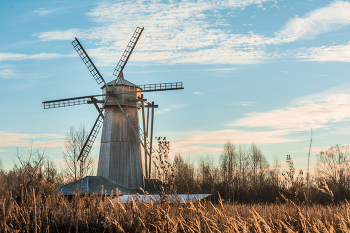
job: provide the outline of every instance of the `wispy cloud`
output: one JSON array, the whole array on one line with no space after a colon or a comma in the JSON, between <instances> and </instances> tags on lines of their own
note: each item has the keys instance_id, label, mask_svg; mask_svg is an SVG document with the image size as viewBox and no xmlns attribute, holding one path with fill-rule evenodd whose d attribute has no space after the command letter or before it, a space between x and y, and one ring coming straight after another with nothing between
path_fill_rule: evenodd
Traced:
<instances>
[{"instance_id":1,"label":"wispy cloud","mask_svg":"<svg viewBox=\"0 0 350 233\"><path fill-rule=\"evenodd\" d=\"M12 66L0 66L0 78L7 79L32 79L30 80L36 79L45 78L48 76L46 75L31 73L22 73L16 69Z\"/></svg>"},{"instance_id":2,"label":"wispy cloud","mask_svg":"<svg viewBox=\"0 0 350 233\"><path fill-rule=\"evenodd\" d=\"M174 104L172 105L171 105L166 108L159 110L154 113L159 114L160 114L171 111L177 109L183 108L189 105L187 104Z\"/></svg>"},{"instance_id":3,"label":"wispy cloud","mask_svg":"<svg viewBox=\"0 0 350 233\"><path fill-rule=\"evenodd\" d=\"M324 62L328 61L345 62L350 62L350 40L347 45L325 46L308 48L304 48L291 52L295 57L300 59L302 60L315 61Z\"/></svg>"},{"instance_id":4,"label":"wispy cloud","mask_svg":"<svg viewBox=\"0 0 350 233\"><path fill-rule=\"evenodd\" d=\"M319 96L318 100L301 99L289 106L283 108L261 113L250 113L245 117L227 125L234 126L259 127L271 127L277 129L287 129L293 131L305 131L307 130L327 127L329 123L345 121L350 121L350 94L326 94Z\"/></svg>"},{"instance_id":5,"label":"wispy cloud","mask_svg":"<svg viewBox=\"0 0 350 233\"><path fill-rule=\"evenodd\" d=\"M8 132L4 131L0 131L0 149L4 148L5 147L28 147L32 145L34 147L62 147L65 136L56 134L25 134Z\"/></svg>"},{"instance_id":6,"label":"wispy cloud","mask_svg":"<svg viewBox=\"0 0 350 233\"><path fill-rule=\"evenodd\" d=\"M232 105L245 106L251 106L255 103L253 102L234 102L236 103L231 103L228 105Z\"/></svg>"},{"instance_id":7,"label":"wispy cloud","mask_svg":"<svg viewBox=\"0 0 350 233\"><path fill-rule=\"evenodd\" d=\"M321 34L347 26L350 24L350 3L347 1L334 1L334 2L324 7L315 10L311 12L300 18L297 16L287 22L283 29L275 33L276 37L273 41L273 43L282 43L291 42L300 39L312 39Z\"/></svg>"},{"instance_id":8,"label":"wispy cloud","mask_svg":"<svg viewBox=\"0 0 350 233\"><path fill-rule=\"evenodd\" d=\"M51 13L55 12L57 9L51 9L39 8L33 11L31 12L35 14L36 14L40 16L44 16Z\"/></svg>"},{"instance_id":9,"label":"wispy cloud","mask_svg":"<svg viewBox=\"0 0 350 233\"><path fill-rule=\"evenodd\" d=\"M12 69L8 68L2 69L0 67L0 78L10 79L18 77L20 75L17 72Z\"/></svg>"},{"instance_id":10,"label":"wispy cloud","mask_svg":"<svg viewBox=\"0 0 350 233\"><path fill-rule=\"evenodd\" d=\"M229 9L243 9L250 5L261 6L271 0L256 0L230 1L220 0L218 1L210 1L194 2L182 1L174 3L164 3L160 1L155 1L151 4L142 1L109 3L102 3L86 14L93 21L104 25L83 29L73 28L66 30L56 30L33 34L44 41L59 40L73 40L75 36L83 40L95 43L98 47L89 50L89 55L97 58L96 62L100 65L108 66L115 64L128 42L132 33L130 29L141 25L145 27L145 31L142 36L132 57L132 61L138 62L163 64L196 63L244 64L268 62L285 55L304 59L303 54L290 53L286 54L279 52L267 50L264 45L289 43L301 39L311 39L316 37L317 35L342 28L350 24L350 3L346 1L336 1L306 14L302 17L296 16L287 21L281 29L275 32L275 36L267 36L256 31L243 34L236 34L232 32L227 16L220 13ZM318 50L305 51L310 60L326 60L327 56ZM334 47L333 60L338 61L344 58L336 55L347 53L347 47Z\"/></svg>"},{"instance_id":11,"label":"wispy cloud","mask_svg":"<svg viewBox=\"0 0 350 233\"><path fill-rule=\"evenodd\" d=\"M177 146L185 146L199 144L221 144L226 143L227 140L231 140L233 143L242 144L249 144L254 142L258 144L272 144L285 142L300 141L300 140L293 139L287 138L282 137L291 133L287 130L277 130L258 132L253 132L241 130L225 129L227 130L221 130L209 132L199 132L194 136L185 139L173 140Z\"/></svg>"},{"instance_id":12,"label":"wispy cloud","mask_svg":"<svg viewBox=\"0 0 350 233\"><path fill-rule=\"evenodd\" d=\"M179 70L175 69L173 70L157 70L139 71L128 71L128 73L154 73L171 72L176 72L174 71L181 72L190 72L207 71L216 72L218 71L223 72L227 72L235 70L237 70L237 68L210 68L206 69L204 68L202 69L183 69Z\"/></svg>"},{"instance_id":13,"label":"wispy cloud","mask_svg":"<svg viewBox=\"0 0 350 233\"><path fill-rule=\"evenodd\" d=\"M35 34L39 38L44 41L57 40L71 40L76 36L83 40L98 41L99 48L89 51L98 57L98 62L105 65L111 65L124 49L132 33L130 29L141 25L146 28L133 55L133 61L168 63L223 63L227 64L240 63L256 63L273 58L276 54L268 54L261 48L251 47L263 43L265 37L251 33L247 35L229 33L227 29L218 29L217 25L227 25L225 17L216 17L218 11L230 9L242 9L250 5L260 5L271 0L255 0L233 1L218 0L220 1L192 2L182 1L170 4L156 1L151 4L140 1L108 4L104 3L86 13L92 20L98 23L103 23L104 27L97 27L86 29L79 29L75 28L62 31L57 30ZM208 20L215 15L215 20Z\"/></svg>"},{"instance_id":14,"label":"wispy cloud","mask_svg":"<svg viewBox=\"0 0 350 233\"><path fill-rule=\"evenodd\" d=\"M311 150L311 154L319 154L321 151L325 151L329 149L329 147L312 147ZM309 149L310 148L304 148L302 149L290 151L288 151L288 153L292 153L290 154L301 152L306 153L304 154L308 153Z\"/></svg>"},{"instance_id":15,"label":"wispy cloud","mask_svg":"<svg viewBox=\"0 0 350 233\"><path fill-rule=\"evenodd\" d=\"M55 59L65 57L67 57L78 56L74 54L66 55L54 53L42 53L30 55L29 54L13 53L0 53L0 61L17 60L24 60L29 59L42 60Z\"/></svg>"},{"instance_id":16,"label":"wispy cloud","mask_svg":"<svg viewBox=\"0 0 350 233\"><path fill-rule=\"evenodd\" d=\"M249 144L253 143L260 144L274 144L279 143L301 141L300 139L292 139L285 137L290 134L290 130L276 130L260 132L253 132L241 130L228 129L226 130L220 130L208 132L194 132L195 135L182 139L171 139L171 153L188 153L189 150L204 154L209 152L216 153L222 151L222 145L229 140L235 144Z\"/></svg>"},{"instance_id":17,"label":"wispy cloud","mask_svg":"<svg viewBox=\"0 0 350 233\"><path fill-rule=\"evenodd\" d=\"M89 36L88 33L84 32L81 30L73 28L74 29L70 29L63 31L56 30L40 33L36 33L31 35L34 36L36 36L42 40L43 41L62 40L71 40L73 41L75 37L83 37L86 39L91 38L91 39L93 38Z\"/></svg>"},{"instance_id":18,"label":"wispy cloud","mask_svg":"<svg viewBox=\"0 0 350 233\"><path fill-rule=\"evenodd\" d=\"M201 95L203 95L203 93L201 92L193 92L192 94L200 96Z\"/></svg>"}]
</instances>

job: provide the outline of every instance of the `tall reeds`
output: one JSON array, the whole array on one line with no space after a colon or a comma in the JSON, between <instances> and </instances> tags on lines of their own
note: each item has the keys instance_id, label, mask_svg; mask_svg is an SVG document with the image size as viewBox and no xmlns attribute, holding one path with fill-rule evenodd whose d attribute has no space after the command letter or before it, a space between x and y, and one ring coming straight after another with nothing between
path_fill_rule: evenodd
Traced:
<instances>
[{"instance_id":1,"label":"tall reeds","mask_svg":"<svg viewBox=\"0 0 350 233\"><path fill-rule=\"evenodd\" d=\"M208 201L184 204L176 203L172 205L168 202L156 203L134 202L129 204L118 202L110 202L112 197L95 195L85 196L76 195L68 198L57 194L46 196L36 193L32 190L25 193L20 202L10 195L0 197L1 210L0 214L1 232L138 232L306 232L306 228L310 232L348 232L350 224L350 206L347 202L336 205L332 204L327 206L315 205L309 207L309 218L307 219L303 212L304 203L296 203L286 198L286 203L266 204L227 204L220 199L218 206Z\"/></svg>"}]
</instances>

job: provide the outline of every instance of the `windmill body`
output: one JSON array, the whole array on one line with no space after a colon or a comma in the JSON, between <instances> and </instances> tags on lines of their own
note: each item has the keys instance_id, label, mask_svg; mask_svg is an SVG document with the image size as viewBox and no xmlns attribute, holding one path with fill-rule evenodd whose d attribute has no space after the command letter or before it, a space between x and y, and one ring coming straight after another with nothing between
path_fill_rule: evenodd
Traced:
<instances>
[{"instance_id":1,"label":"windmill body","mask_svg":"<svg viewBox=\"0 0 350 233\"><path fill-rule=\"evenodd\" d=\"M140 92L148 92L174 90L183 89L182 82L138 85L136 85L124 79L123 70L137 42L141 35L143 28L137 27L113 73L118 78L108 83L107 84L82 46L77 38L71 43L97 83L102 85L102 94L49 101L43 101L44 109L63 107L85 104L93 104L96 108L98 112L98 116L77 159L83 163L88 154L89 154L101 127L102 129L101 143L97 175L121 187L131 190L145 187L145 178L150 178L152 154L153 121L154 117L154 108L159 107L153 103L149 103ZM140 132L139 119L139 110L142 109L143 125L143 133ZM148 136L148 120L150 111L152 112L151 117L151 122L150 133ZM145 108L147 108L147 125L145 122ZM141 151L144 151L144 157L142 160ZM101 96L103 99L96 99ZM149 138L150 142L146 139Z\"/></svg>"},{"instance_id":2,"label":"windmill body","mask_svg":"<svg viewBox=\"0 0 350 233\"><path fill-rule=\"evenodd\" d=\"M102 130L100 151L97 175L102 177L123 187L131 189L136 189L143 186L143 181L144 177L143 172L141 152L141 146L137 136L128 123L121 110L114 99L110 99L106 104L105 109L104 121ZM141 106L137 99L139 99L141 94L141 89L135 85L121 77L113 88L114 80L107 84L116 94L120 94L117 98L120 105L139 135L139 114L138 112ZM105 85L102 88L102 93L106 94L108 90ZM127 94L121 94L122 93L129 93Z\"/></svg>"}]
</instances>

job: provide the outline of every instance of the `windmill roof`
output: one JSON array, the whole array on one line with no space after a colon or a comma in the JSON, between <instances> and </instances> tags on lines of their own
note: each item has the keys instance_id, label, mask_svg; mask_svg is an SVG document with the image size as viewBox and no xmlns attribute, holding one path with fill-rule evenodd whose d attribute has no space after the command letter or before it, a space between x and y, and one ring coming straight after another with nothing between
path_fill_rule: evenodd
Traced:
<instances>
[{"instance_id":1,"label":"windmill roof","mask_svg":"<svg viewBox=\"0 0 350 233\"><path fill-rule=\"evenodd\" d=\"M70 183L59 187L58 186L57 191L58 193L62 193L64 195L73 195L77 193L81 195L94 193L99 195L104 194L111 195L112 193L115 195L118 188L119 193L118 194L118 195L142 193L140 190L136 189L128 189L115 184L100 176L88 176L84 178Z\"/></svg>"},{"instance_id":2,"label":"windmill roof","mask_svg":"<svg viewBox=\"0 0 350 233\"><path fill-rule=\"evenodd\" d=\"M123 78L119 78L117 84L116 83L117 87L119 85L131 86L134 87L138 87L138 86ZM116 80L116 79L113 80L107 83L108 86L113 86ZM103 88L105 85L102 86L102 87Z\"/></svg>"},{"instance_id":3,"label":"windmill roof","mask_svg":"<svg viewBox=\"0 0 350 233\"><path fill-rule=\"evenodd\" d=\"M88 176L84 178L70 183L62 186L58 187L56 191L64 195L71 195L78 194L82 195L95 193L100 195L105 194L109 195L114 194L115 196L118 188L118 195L128 195L143 194L141 190L137 189L131 189L125 188L109 181L105 178L100 176ZM170 186L165 184L157 179L145 179L145 190L150 194L156 194L161 193L161 186L163 185L165 193L173 193L173 190L170 190ZM183 191L178 189L174 192L177 194L187 194Z\"/></svg>"}]
</instances>

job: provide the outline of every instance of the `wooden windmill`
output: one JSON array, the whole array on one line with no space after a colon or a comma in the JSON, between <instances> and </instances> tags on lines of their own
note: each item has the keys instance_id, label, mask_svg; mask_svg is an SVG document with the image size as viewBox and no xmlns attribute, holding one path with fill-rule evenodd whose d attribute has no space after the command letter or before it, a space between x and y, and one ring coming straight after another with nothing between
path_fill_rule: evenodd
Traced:
<instances>
[{"instance_id":1,"label":"wooden windmill","mask_svg":"<svg viewBox=\"0 0 350 233\"><path fill-rule=\"evenodd\" d=\"M129 189L137 189L144 186L144 178L150 178L152 151L153 123L154 119L154 108L158 107L152 102L151 103L144 99L142 92L150 92L183 89L182 82L139 85L136 85L124 79L123 70L144 28L137 27L113 73L118 78L106 83L104 79L76 37L72 44L96 81L99 85L102 84L102 94L65 99L47 101L43 102L45 109L62 107L85 104L94 104L98 112L98 116L79 155L78 159L84 159L89 153L100 129L102 127L101 145L100 150L97 174L116 184ZM140 129L139 122L139 110L142 109L143 130ZM149 116L151 111L151 123L150 136L148 132ZM142 148L144 151L144 162L142 161L141 152ZM147 118L145 112L145 108L147 108ZM146 139L150 137L150 142Z\"/></svg>"}]
</instances>

